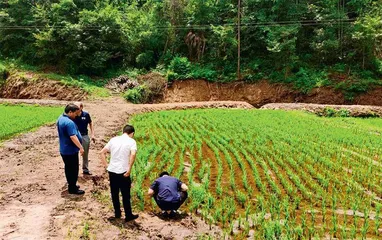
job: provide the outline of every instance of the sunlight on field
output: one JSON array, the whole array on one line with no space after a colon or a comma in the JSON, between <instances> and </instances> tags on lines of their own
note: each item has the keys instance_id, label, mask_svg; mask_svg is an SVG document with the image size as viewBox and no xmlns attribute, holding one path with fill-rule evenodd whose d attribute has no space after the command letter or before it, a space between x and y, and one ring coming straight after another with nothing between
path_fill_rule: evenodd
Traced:
<instances>
[{"instance_id":1,"label":"sunlight on field","mask_svg":"<svg viewBox=\"0 0 382 240\"><path fill-rule=\"evenodd\" d=\"M63 107L44 107L38 106L16 105L0 105L0 141L9 138L14 135L19 133L26 132L34 128L45 124L54 122L63 111Z\"/></svg>"},{"instance_id":2,"label":"sunlight on field","mask_svg":"<svg viewBox=\"0 0 382 240\"><path fill-rule=\"evenodd\" d=\"M144 196L150 184L162 170L166 170L190 186L189 197L183 210L201 215L207 223L221 225L228 235L235 232L237 238L243 238L252 232L259 239L289 239L321 237L353 238L380 237L380 224L382 188L380 183L382 179L381 140L382 119L321 118L309 113L259 110L189 110L150 113L133 117L131 123L135 126L139 152L133 171L134 187L132 191L133 202L138 204L141 209L151 209L156 206Z\"/></svg>"}]
</instances>

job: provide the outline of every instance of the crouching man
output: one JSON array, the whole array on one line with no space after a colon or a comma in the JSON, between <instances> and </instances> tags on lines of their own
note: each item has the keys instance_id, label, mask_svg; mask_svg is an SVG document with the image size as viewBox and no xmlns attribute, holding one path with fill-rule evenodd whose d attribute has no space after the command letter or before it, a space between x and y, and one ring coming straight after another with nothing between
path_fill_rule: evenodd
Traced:
<instances>
[{"instance_id":1,"label":"crouching man","mask_svg":"<svg viewBox=\"0 0 382 240\"><path fill-rule=\"evenodd\" d=\"M154 198L157 204L162 211L166 211L169 215L174 215L179 207L184 203L188 196L187 192L188 188L186 184L183 183L178 179L174 177L170 176L168 172L165 171L160 174L158 178L153 182L148 191L149 196Z\"/></svg>"}]
</instances>

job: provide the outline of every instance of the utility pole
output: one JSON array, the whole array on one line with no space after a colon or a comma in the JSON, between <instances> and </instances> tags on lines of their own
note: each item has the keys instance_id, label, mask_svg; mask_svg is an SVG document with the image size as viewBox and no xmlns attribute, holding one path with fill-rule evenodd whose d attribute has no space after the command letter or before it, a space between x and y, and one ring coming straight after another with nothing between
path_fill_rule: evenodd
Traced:
<instances>
[{"instance_id":1,"label":"utility pole","mask_svg":"<svg viewBox=\"0 0 382 240\"><path fill-rule=\"evenodd\" d=\"M241 0L238 0L238 4L237 9L238 14L237 18L238 18L237 24L238 28L238 47L237 52L238 50L237 61L237 79L238 81L241 80L240 63L240 42L241 38L240 35L241 27L240 29L241 21Z\"/></svg>"}]
</instances>

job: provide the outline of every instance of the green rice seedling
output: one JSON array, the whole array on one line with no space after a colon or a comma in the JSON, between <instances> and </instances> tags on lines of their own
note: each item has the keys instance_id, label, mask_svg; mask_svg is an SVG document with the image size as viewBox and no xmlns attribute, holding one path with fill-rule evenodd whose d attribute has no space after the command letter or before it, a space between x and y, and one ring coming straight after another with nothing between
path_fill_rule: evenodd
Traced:
<instances>
[{"instance_id":1,"label":"green rice seedling","mask_svg":"<svg viewBox=\"0 0 382 240\"><path fill-rule=\"evenodd\" d=\"M239 191L241 190L237 191L236 196L237 200L241 206L243 209L247 200L247 195L241 191Z\"/></svg>"},{"instance_id":2,"label":"green rice seedling","mask_svg":"<svg viewBox=\"0 0 382 240\"><path fill-rule=\"evenodd\" d=\"M332 226L331 233L333 234L331 234L335 239L336 237L336 236L338 228L338 221L337 216L333 211L332 218Z\"/></svg>"},{"instance_id":3,"label":"green rice seedling","mask_svg":"<svg viewBox=\"0 0 382 240\"><path fill-rule=\"evenodd\" d=\"M377 203L376 207L375 220L375 233L378 237L380 233L379 234L379 230L381 223L381 219L380 215L381 207L382 205L378 203Z\"/></svg>"},{"instance_id":4,"label":"green rice seedling","mask_svg":"<svg viewBox=\"0 0 382 240\"><path fill-rule=\"evenodd\" d=\"M298 226L294 228L294 238L292 239L304 239L304 233L303 228L302 226Z\"/></svg>"},{"instance_id":5,"label":"green rice seedling","mask_svg":"<svg viewBox=\"0 0 382 240\"><path fill-rule=\"evenodd\" d=\"M247 223L249 220L249 216L251 212L252 208L250 204L248 204L245 209L245 219Z\"/></svg>"},{"instance_id":6,"label":"green rice seedling","mask_svg":"<svg viewBox=\"0 0 382 240\"><path fill-rule=\"evenodd\" d=\"M362 239L366 239L366 235L370 226L369 225L369 209L365 207L364 210L364 223L361 229Z\"/></svg>"}]
</instances>

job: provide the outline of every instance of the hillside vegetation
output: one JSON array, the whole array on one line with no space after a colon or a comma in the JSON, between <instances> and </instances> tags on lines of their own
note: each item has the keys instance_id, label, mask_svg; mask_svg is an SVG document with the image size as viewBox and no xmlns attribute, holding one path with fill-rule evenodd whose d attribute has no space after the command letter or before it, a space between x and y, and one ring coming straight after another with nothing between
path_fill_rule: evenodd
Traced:
<instances>
[{"instance_id":1,"label":"hillside vegetation","mask_svg":"<svg viewBox=\"0 0 382 240\"><path fill-rule=\"evenodd\" d=\"M295 88L306 94L314 87L331 86L344 92L350 101L357 94L369 90L373 85L381 84L382 64L382 0L321 0L317 1L299 0L292 1L244 0L239 8L236 1L228 0L166 0L162 1L152 0L110 0L106 1L94 0L38 0L34 1L22 0L0 1L0 52L3 58L14 58L33 65L47 67L70 74L103 75L116 75L134 69L141 69L137 72L155 69L167 75L170 81L180 79L204 79L212 81L232 81L237 79L238 34L240 25L241 79L250 82L267 79L273 82L289 83Z\"/></svg>"}]
</instances>

